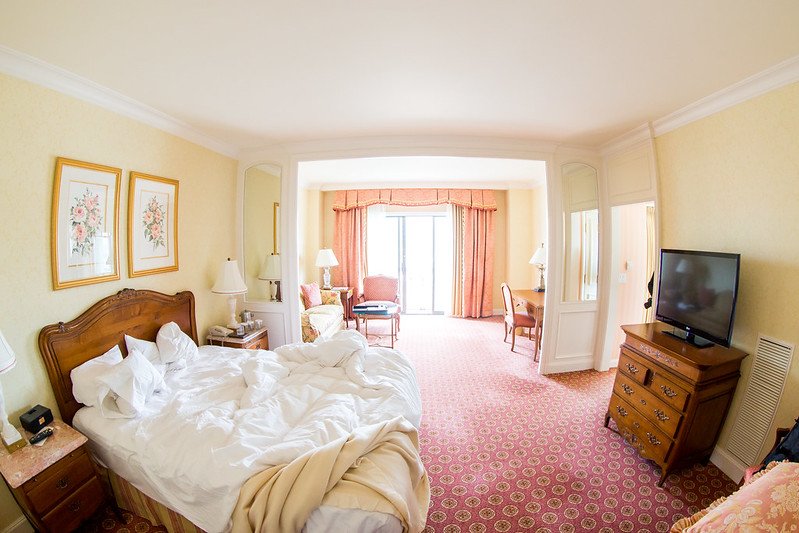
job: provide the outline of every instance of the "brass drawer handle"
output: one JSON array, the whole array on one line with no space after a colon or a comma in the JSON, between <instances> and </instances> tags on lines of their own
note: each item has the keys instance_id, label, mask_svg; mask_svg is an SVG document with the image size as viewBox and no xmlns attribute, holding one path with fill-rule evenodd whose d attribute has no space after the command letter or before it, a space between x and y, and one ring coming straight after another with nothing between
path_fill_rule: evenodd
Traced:
<instances>
[{"instance_id":1,"label":"brass drawer handle","mask_svg":"<svg viewBox=\"0 0 799 533\"><path fill-rule=\"evenodd\" d=\"M80 510L81 506L81 502L82 501L78 500L74 502L69 506L70 511L74 512L78 512Z\"/></svg>"},{"instance_id":2,"label":"brass drawer handle","mask_svg":"<svg viewBox=\"0 0 799 533\"><path fill-rule=\"evenodd\" d=\"M630 363L627 363L626 366L627 369L630 373L635 374L639 372L639 369L634 365Z\"/></svg>"},{"instance_id":3,"label":"brass drawer handle","mask_svg":"<svg viewBox=\"0 0 799 533\"><path fill-rule=\"evenodd\" d=\"M59 480L55 485L57 489L65 489L69 484L69 479L68 477L64 477Z\"/></svg>"},{"instance_id":4,"label":"brass drawer handle","mask_svg":"<svg viewBox=\"0 0 799 533\"><path fill-rule=\"evenodd\" d=\"M650 443L654 445L660 445L661 441L654 435L648 432L646 434Z\"/></svg>"},{"instance_id":5,"label":"brass drawer handle","mask_svg":"<svg viewBox=\"0 0 799 533\"><path fill-rule=\"evenodd\" d=\"M621 387L626 394L630 395L634 393L634 389L628 385L626 384L621 384Z\"/></svg>"},{"instance_id":6,"label":"brass drawer handle","mask_svg":"<svg viewBox=\"0 0 799 533\"><path fill-rule=\"evenodd\" d=\"M659 421L666 421L670 419L670 417L669 416L665 414L665 412L659 409L655 409L654 412Z\"/></svg>"},{"instance_id":7,"label":"brass drawer handle","mask_svg":"<svg viewBox=\"0 0 799 533\"><path fill-rule=\"evenodd\" d=\"M679 394L673 390L669 387L661 384L660 388L666 396L670 397L671 398L675 397Z\"/></svg>"},{"instance_id":8,"label":"brass drawer handle","mask_svg":"<svg viewBox=\"0 0 799 533\"><path fill-rule=\"evenodd\" d=\"M628 413L624 408L620 406L616 406L616 409L619 414L624 417L628 415Z\"/></svg>"}]
</instances>

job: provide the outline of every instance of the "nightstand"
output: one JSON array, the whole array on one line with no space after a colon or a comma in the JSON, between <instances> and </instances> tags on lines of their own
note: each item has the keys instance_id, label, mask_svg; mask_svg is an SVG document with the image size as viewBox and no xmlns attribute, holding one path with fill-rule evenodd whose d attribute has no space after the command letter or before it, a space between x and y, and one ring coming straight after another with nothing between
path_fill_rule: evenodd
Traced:
<instances>
[{"instance_id":1,"label":"nightstand","mask_svg":"<svg viewBox=\"0 0 799 533\"><path fill-rule=\"evenodd\" d=\"M85 447L87 438L62 421L56 419L50 425L56 432L41 446L28 445L9 455L4 449L0 450L0 472L26 517L37 530L47 532L64 532L73 531L86 519L92 516L106 500L106 494ZM31 436L25 431L26 439Z\"/></svg>"},{"instance_id":2,"label":"nightstand","mask_svg":"<svg viewBox=\"0 0 799 533\"><path fill-rule=\"evenodd\" d=\"M208 335L206 339L208 345L212 345L223 346L244 349L260 349L267 350L269 349L267 329L265 327L252 331L242 338L228 337L224 336Z\"/></svg>"}]
</instances>

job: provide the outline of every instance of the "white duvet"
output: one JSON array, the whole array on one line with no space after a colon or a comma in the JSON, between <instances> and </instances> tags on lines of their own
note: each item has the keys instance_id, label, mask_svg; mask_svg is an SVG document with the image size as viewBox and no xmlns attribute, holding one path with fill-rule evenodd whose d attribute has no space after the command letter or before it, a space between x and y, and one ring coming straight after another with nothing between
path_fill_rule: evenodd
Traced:
<instances>
[{"instance_id":1,"label":"white duvet","mask_svg":"<svg viewBox=\"0 0 799 533\"><path fill-rule=\"evenodd\" d=\"M286 463L323 443L349 434L357 427L403 416L418 428L421 416L421 401L414 371L409 361L397 350L368 347L364 338L356 332L342 331L324 342L283 346L274 351L240 350L211 346L200 347L198 357L181 370L164 376L170 391L149 401L144 415L135 419L104 419L96 408L83 407L76 415L73 423L95 443L100 459L142 491L171 507L210 533L228 529L230 517L242 484L253 474L271 465Z\"/></svg>"}]
</instances>

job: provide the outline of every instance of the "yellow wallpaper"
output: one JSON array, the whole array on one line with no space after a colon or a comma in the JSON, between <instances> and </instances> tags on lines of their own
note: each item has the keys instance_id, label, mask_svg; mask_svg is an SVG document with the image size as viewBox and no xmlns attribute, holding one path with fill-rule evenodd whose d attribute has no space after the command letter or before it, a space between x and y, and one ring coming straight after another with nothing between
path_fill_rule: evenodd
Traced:
<instances>
[{"instance_id":1,"label":"yellow wallpaper","mask_svg":"<svg viewBox=\"0 0 799 533\"><path fill-rule=\"evenodd\" d=\"M281 178L258 168L251 168L246 170L244 202L244 247L245 253L244 264L245 282L248 288L247 296L249 300L263 300L270 299L271 295L268 282L258 279L267 257L274 252L274 203L280 203Z\"/></svg>"},{"instance_id":2,"label":"yellow wallpaper","mask_svg":"<svg viewBox=\"0 0 799 533\"><path fill-rule=\"evenodd\" d=\"M791 84L656 138L656 145L660 176L661 246L742 253L741 276L733 339L734 345L751 353L755 345L758 332L799 345L799 325L796 296L799 285L799 241L794 237L799 224L799 84ZM794 393L799 387L799 357L795 356L786 387L776 416L775 425L790 426L799 413L799 395ZM733 407L733 413L739 401L751 361L751 356L744 361L744 370ZM724 445L732 420L729 416L719 444ZM761 455L765 453L773 441L770 433Z\"/></svg>"},{"instance_id":3,"label":"yellow wallpaper","mask_svg":"<svg viewBox=\"0 0 799 533\"><path fill-rule=\"evenodd\" d=\"M0 145L4 150L0 162L0 211L3 215L0 234L3 251L0 263L0 328L17 354L17 367L0 378L12 421L30 406L39 403L55 409L56 405L36 343L38 332L44 325L73 318L96 301L125 287L153 289L169 293L187 289L195 292L198 324L202 333L209 324L225 319L225 299L209 292L222 260L235 250L234 226L236 161L156 129L98 107L18 79L0 74ZM57 155L123 168L120 197L120 280L57 291L52 290L50 267L50 215L55 159ZM127 191L130 170L179 179L179 271L131 279L127 278ZM0 532L15 521L21 514L3 483L0 489Z\"/></svg>"},{"instance_id":4,"label":"yellow wallpaper","mask_svg":"<svg viewBox=\"0 0 799 533\"><path fill-rule=\"evenodd\" d=\"M538 286L539 278L539 269L528 263L536 248L546 241L546 191L544 186L534 189L513 189L507 191L507 258L505 279L497 279L499 283L506 281L512 289L530 289ZM501 300L494 303L495 308L501 309Z\"/></svg>"}]
</instances>

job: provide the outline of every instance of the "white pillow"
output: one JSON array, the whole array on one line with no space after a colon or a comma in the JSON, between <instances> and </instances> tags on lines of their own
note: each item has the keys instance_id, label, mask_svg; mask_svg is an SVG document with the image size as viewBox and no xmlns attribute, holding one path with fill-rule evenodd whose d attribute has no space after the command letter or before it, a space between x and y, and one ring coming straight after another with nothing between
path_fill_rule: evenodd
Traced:
<instances>
[{"instance_id":1,"label":"white pillow","mask_svg":"<svg viewBox=\"0 0 799 533\"><path fill-rule=\"evenodd\" d=\"M122 353L118 346L116 345L102 355L85 362L72 370L70 374L73 385L72 389L74 398L79 402L87 406L93 406L98 405L101 400L107 393L107 388L97 379L109 369L123 360Z\"/></svg>"},{"instance_id":2,"label":"white pillow","mask_svg":"<svg viewBox=\"0 0 799 533\"><path fill-rule=\"evenodd\" d=\"M139 351L152 363L160 363L160 356L156 343L151 341L135 338L126 334L124 337L128 353L132 353L134 351Z\"/></svg>"},{"instance_id":3,"label":"white pillow","mask_svg":"<svg viewBox=\"0 0 799 533\"><path fill-rule=\"evenodd\" d=\"M161 362L168 364L173 364L182 360L189 360L194 358L198 352L198 347L190 337L182 331L175 322L170 322L162 326L157 335L156 342L160 355Z\"/></svg>"},{"instance_id":4,"label":"white pillow","mask_svg":"<svg viewBox=\"0 0 799 533\"><path fill-rule=\"evenodd\" d=\"M99 406L103 416L107 418L132 418L138 416L145 407L146 403L155 392L165 390L166 385L161 374L140 351L134 350L123 361L111 367L99 377L99 381L106 386L108 391Z\"/></svg>"}]
</instances>

